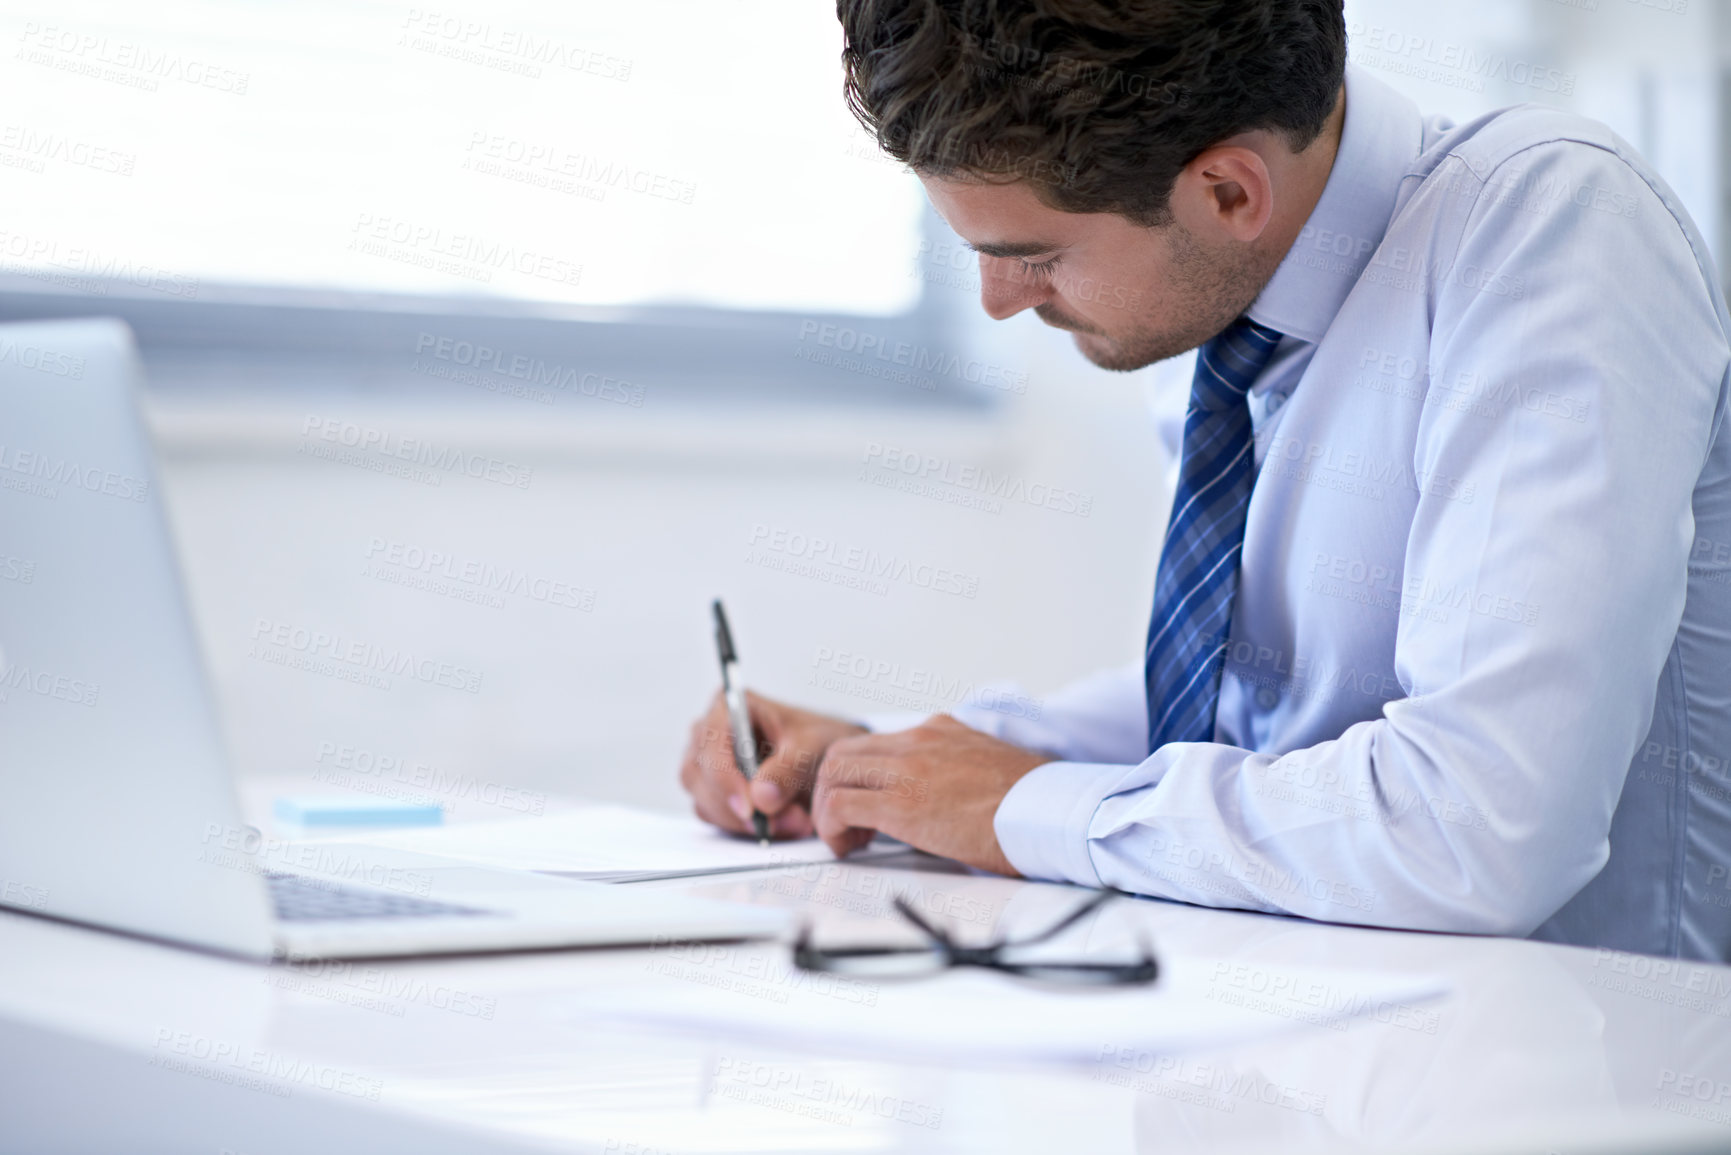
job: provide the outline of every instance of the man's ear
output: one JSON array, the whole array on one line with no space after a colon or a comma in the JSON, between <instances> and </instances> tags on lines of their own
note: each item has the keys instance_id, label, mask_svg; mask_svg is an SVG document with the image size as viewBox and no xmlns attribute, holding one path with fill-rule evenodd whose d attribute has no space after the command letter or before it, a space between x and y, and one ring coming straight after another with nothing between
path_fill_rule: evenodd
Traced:
<instances>
[{"instance_id":1,"label":"man's ear","mask_svg":"<svg viewBox=\"0 0 1731 1155\"><path fill-rule=\"evenodd\" d=\"M1241 243L1251 243L1262 235L1273 215L1274 201L1273 181L1265 161L1254 149L1233 145L1218 145L1202 152L1183 169L1175 183L1171 204L1176 219L1192 232Z\"/></svg>"}]
</instances>

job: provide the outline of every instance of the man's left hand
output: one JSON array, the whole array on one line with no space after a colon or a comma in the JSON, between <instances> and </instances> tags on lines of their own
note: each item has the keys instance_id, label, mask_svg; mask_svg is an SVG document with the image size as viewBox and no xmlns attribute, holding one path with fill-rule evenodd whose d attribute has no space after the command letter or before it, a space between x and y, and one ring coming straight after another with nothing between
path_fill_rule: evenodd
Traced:
<instances>
[{"instance_id":1,"label":"man's left hand","mask_svg":"<svg viewBox=\"0 0 1731 1155\"><path fill-rule=\"evenodd\" d=\"M865 845L879 831L930 853L1010 876L1019 876L1000 848L994 829L995 811L1012 786L1031 770L1053 760L1049 755L1033 752L984 735L943 714L911 730L887 734L868 734L839 739L830 745L816 775L812 813L816 831L839 857Z\"/></svg>"}]
</instances>

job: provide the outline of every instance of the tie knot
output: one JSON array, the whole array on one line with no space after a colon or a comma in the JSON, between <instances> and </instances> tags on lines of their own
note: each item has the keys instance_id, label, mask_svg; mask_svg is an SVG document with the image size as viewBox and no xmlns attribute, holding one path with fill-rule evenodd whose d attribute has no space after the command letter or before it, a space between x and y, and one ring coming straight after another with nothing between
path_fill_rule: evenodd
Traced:
<instances>
[{"instance_id":1,"label":"tie knot","mask_svg":"<svg viewBox=\"0 0 1731 1155\"><path fill-rule=\"evenodd\" d=\"M1277 331L1241 316L1219 334L1204 344L1199 351L1192 396L1192 403L1209 411L1220 411L1239 405L1269 360L1282 335Z\"/></svg>"}]
</instances>

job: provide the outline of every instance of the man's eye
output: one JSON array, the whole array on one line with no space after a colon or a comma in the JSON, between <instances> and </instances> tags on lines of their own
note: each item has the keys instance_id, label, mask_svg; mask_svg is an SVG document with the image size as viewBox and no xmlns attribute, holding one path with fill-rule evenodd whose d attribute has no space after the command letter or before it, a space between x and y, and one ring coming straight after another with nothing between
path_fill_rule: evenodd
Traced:
<instances>
[{"instance_id":1,"label":"man's eye","mask_svg":"<svg viewBox=\"0 0 1731 1155\"><path fill-rule=\"evenodd\" d=\"M1050 273L1058 262L1059 257L1053 257L1047 260L1039 262L1033 262L1020 257L1020 271L1024 276L1039 277Z\"/></svg>"}]
</instances>

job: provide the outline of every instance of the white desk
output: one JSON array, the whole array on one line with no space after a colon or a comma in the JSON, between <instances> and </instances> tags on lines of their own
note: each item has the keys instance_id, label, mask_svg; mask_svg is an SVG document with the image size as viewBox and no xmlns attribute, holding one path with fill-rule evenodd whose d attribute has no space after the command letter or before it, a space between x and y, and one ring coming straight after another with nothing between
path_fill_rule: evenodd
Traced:
<instances>
[{"instance_id":1,"label":"white desk","mask_svg":"<svg viewBox=\"0 0 1731 1155\"><path fill-rule=\"evenodd\" d=\"M239 1152L558 1150L630 1153L864 1151L1094 1152L1379 1150L1568 1151L1731 1150L1731 971L1522 942L1378 932L1139 900L1126 904L1162 952L1234 958L1265 968L1344 965L1447 975L1457 993L1421 1009L1160 1067L998 1071L902 1066L576 1025L560 1009L571 990L657 965L649 950L593 950L366 964L344 979L323 980L16 914L0 914L0 1151ZM807 869L650 885L808 910L821 931L895 933L891 889L919 886L929 906L948 906L972 932L1073 900L1081 892L957 872L932 859L911 864ZM782 998L774 973L785 973L786 948L760 943L673 976L736 988L716 997ZM195 1053L220 1046L246 1062L210 1062Z\"/></svg>"}]
</instances>

